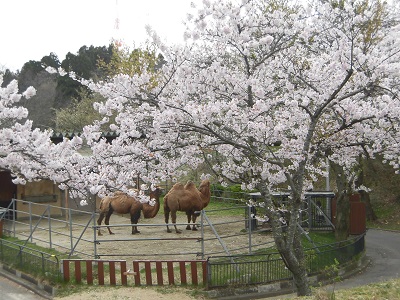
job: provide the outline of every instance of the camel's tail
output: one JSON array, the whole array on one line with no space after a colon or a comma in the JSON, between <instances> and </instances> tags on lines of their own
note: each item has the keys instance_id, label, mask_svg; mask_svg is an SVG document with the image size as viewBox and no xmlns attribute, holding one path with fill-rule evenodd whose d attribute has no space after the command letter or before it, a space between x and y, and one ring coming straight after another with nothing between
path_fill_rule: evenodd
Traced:
<instances>
[{"instance_id":1,"label":"camel's tail","mask_svg":"<svg viewBox=\"0 0 400 300\"><path fill-rule=\"evenodd\" d=\"M112 202L108 201L105 201L105 198L104 198L100 201L99 210L101 212L103 212L109 210L111 207L111 203ZM108 202L108 206L107 208L106 204Z\"/></svg>"},{"instance_id":2,"label":"camel's tail","mask_svg":"<svg viewBox=\"0 0 400 300\"><path fill-rule=\"evenodd\" d=\"M100 210L102 210L104 205L104 200L103 198L100 202L99 209Z\"/></svg>"}]
</instances>

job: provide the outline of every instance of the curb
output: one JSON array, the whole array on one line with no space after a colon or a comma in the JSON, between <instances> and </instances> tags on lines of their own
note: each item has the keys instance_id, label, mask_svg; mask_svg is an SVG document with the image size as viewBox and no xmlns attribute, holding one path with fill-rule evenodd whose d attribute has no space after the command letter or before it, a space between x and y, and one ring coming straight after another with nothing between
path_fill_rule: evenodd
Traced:
<instances>
[{"instance_id":1,"label":"curb","mask_svg":"<svg viewBox=\"0 0 400 300\"><path fill-rule=\"evenodd\" d=\"M40 283L37 279L33 278L32 276L21 272L2 264L0 264L0 275L5 277L10 280L30 290L36 294L44 298L50 300L54 298L55 292L55 288L49 285Z\"/></svg>"},{"instance_id":2,"label":"curb","mask_svg":"<svg viewBox=\"0 0 400 300\"><path fill-rule=\"evenodd\" d=\"M229 300L252 299L275 297L292 294L296 296L296 289L292 281L280 281L278 282L262 285L250 286L243 288L233 289L213 290L206 292L207 296L212 299L223 300ZM356 275L364 270L370 265L371 261L364 253L363 257L358 260L358 261L348 265L342 266L339 270L338 274L341 279L347 279ZM309 282L311 286L316 287L325 286L333 283L335 280L323 278L319 275L309 276Z\"/></svg>"}]
</instances>

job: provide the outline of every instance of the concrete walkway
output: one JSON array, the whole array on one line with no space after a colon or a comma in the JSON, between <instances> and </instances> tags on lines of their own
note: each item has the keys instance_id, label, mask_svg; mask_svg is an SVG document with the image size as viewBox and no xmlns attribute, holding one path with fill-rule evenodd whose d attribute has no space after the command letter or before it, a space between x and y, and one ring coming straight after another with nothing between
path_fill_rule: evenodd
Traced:
<instances>
[{"instance_id":1,"label":"concrete walkway","mask_svg":"<svg viewBox=\"0 0 400 300\"><path fill-rule=\"evenodd\" d=\"M400 278L400 231L390 231L375 229L368 229L366 236L366 256L369 261L369 264L359 272L350 277L340 282L335 283L334 288L335 290L342 289L348 289L365 285L372 283L377 283L397 278ZM270 300L281 299L289 299L295 297L297 294L288 294L279 296L269 297L266 295L257 298L253 297L246 298L247 300L252 299L266 299Z\"/></svg>"},{"instance_id":2,"label":"concrete walkway","mask_svg":"<svg viewBox=\"0 0 400 300\"><path fill-rule=\"evenodd\" d=\"M356 275L335 285L339 289L355 287L372 283L377 283L400 277L400 232L394 231L388 231L373 229L368 229L366 236L366 252L367 258L369 258L371 262L363 272Z\"/></svg>"}]
</instances>

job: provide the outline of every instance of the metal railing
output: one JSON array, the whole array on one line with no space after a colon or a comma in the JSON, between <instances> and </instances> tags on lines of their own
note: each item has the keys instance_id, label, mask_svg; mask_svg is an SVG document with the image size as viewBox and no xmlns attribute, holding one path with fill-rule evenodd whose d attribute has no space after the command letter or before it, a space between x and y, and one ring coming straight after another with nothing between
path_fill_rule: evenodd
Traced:
<instances>
[{"instance_id":1,"label":"metal railing","mask_svg":"<svg viewBox=\"0 0 400 300\"><path fill-rule=\"evenodd\" d=\"M47 279L52 282L57 282L61 280L60 266L58 257L38 250L27 247L23 245L2 239L0 239L0 258L1 262L11 268L17 269L21 271Z\"/></svg>"},{"instance_id":2,"label":"metal railing","mask_svg":"<svg viewBox=\"0 0 400 300\"><path fill-rule=\"evenodd\" d=\"M255 255L219 256L208 257L208 288L224 287L233 285L265 284L280 281L292 279L292 274L286 267L279 253L269 253L271 254ZM364 234L343 243L339 243L331 244L305 250L305 254L307 263L307 271L309 275L317 274L334 265L342 265L352 260L365 250L365 240Z\"/></svg>"}]
</instances>

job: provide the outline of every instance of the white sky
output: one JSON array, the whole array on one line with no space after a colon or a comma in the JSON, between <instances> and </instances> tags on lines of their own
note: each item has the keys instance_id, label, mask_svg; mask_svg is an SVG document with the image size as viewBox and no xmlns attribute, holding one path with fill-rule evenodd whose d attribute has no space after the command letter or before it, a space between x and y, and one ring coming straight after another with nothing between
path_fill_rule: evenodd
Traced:
<instances>
[{"instance_id":1,"label":"white sky","mask_svg":"<svg viewBox=\"0 0 400 300\"><path fill-rule=\"evenodd\" d=\"M0 0L0 69L8 68L13 71L20 70L25 62L31 60L40 61L42 57L48 55L52 52L56 54L61 62L69 51L75 54L82 45L102 46L109 45L113 38L122 38L125 44L131 47L135 44L137 48L144 43L146 39L145 25L149 24L161 37L171 43L178 43L183 41L183 35L184 27L182 23L190 9L190 3L199 1L187 0ZM119 30L115 29L115 21L118 17L119 21Z\"/></svg>"}]
</instances>

